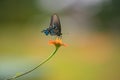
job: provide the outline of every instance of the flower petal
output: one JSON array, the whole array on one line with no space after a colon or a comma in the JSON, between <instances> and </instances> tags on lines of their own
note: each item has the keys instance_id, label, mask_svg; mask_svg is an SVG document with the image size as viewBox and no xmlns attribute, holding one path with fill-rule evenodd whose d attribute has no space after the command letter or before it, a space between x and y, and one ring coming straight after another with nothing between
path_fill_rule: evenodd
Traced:
<instances>
[{"instance_id":1,"label":"flower petal","mask_svg":"<svg viewBox=\"0 0 120 80\"><path fill-rule=\"evenodd\" d=\"M64 46L68 46L62 42L62 39L55 38L57 39L55 40L51 40L50 39L49 44L52 44L56 46L57 47Z\"/></svg>"}]
</instances>

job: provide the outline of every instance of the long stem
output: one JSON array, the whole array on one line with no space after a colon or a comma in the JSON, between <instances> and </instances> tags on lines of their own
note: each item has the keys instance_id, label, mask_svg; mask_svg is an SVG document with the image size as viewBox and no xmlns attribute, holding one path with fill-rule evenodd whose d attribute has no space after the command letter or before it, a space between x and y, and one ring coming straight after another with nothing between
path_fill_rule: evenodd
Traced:
<instances>
[{"instance_id":1,"label":"long stem","mask_svg":"<svg viewBox=\"0 0 120 80\"><path fill-rule=\"evenodd\" d=\"M7 80L11 80L16 79L29 73L30 73L38 68L45 63L52 58L59 48L60 47L56 47L55 51L47 58L37 66L34 68L24 73L19 75L12 78L7 79Z\"/></svg>"}]
</instances>

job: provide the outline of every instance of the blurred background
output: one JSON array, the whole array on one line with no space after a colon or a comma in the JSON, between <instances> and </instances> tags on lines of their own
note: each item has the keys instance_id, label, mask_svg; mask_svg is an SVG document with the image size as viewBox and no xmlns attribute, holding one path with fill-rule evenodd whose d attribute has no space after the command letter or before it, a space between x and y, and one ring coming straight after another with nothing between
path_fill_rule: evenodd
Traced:
<instances>
[{"instance_id":1,"label":"blurred background","mask_svg":"<svg viewBox=\"0 0 120 80\"><path fill-rule=\"evenodd\" d=\"M18 79L19 80L120 80L120 8L120 0L0 0L0 80L4 80L5 79L24 72L29 70L33 68L50 55L50 53L54 51L54 46L48 45L48 41L53 38L50 36L46 36L40 32L49 26L50 21L50 17L53 13L57 13L60 17L62 27L62 31L63 35L62 39L64 43L69 45L66 47L61 47L55 56L47 63L42 66L38 69L31 73Z\"/></svg>"}]
</instances>

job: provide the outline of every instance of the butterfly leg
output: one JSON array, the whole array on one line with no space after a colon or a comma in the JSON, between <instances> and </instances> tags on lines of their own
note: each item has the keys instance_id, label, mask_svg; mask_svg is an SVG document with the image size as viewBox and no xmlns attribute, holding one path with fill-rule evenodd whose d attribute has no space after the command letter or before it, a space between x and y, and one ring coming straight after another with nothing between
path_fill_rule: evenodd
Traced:
<instances>
[{"instance_id":1,"label":"butterfly leg","mask_svg":"<svg viewBox=\"0 0 120 80\"><path fill-rule=\"evenodd\" d=\"M55 36L57 37L55 38L62 39L62 36Z\"/></svg>"}]
</instances>

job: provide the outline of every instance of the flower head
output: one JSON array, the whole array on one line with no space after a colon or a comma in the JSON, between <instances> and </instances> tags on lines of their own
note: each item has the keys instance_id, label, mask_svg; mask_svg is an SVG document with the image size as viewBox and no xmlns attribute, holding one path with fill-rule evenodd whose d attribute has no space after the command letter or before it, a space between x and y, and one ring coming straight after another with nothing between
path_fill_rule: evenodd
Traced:
<instances>
[{"instance_id":1,"label":"flower head","mask_svg":"<svg viewBox=\"0 0 120 80\"><path fill-rule=\"evenodd\" d=\"M62 42L62 39L56 38L56 40L51 40L50 39L49 44L55 45L55 47L59 48L61 46L68 46Z\"/></svg>"}]
</instances>

